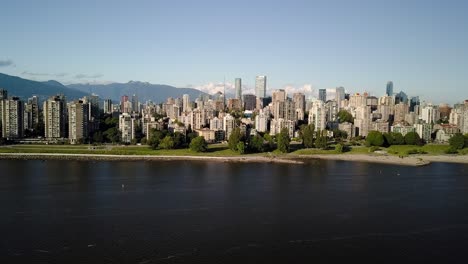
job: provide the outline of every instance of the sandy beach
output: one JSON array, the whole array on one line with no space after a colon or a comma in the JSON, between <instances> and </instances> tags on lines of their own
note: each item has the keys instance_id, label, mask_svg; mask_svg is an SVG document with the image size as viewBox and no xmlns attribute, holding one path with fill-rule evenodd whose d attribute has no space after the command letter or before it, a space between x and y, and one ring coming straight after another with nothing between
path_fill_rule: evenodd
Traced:
<instances>
[{"instance_id":1,"label":"sandy beach","mask_svg":"<svg viewBox=\"0 0 468 264\"><path fill-rule=\"evenodd\" d=\"M156 160L179 161L185 160L202 161L231 162L275 163L294 164L303 164L305 160L313 159L332 160L338 160L358 162L364 162L388 164L407 166L422 166L430 164L432 162L438 162L459 163L468 164L468 156L444 155L433 156L429 155L417 155L406 157L401 157L389 155L353 154L325 154L303 155L267 156L225 156L221 157L209 156L182 156L160 155L120 155L98 154L73 154L51 153L0 153L0 159L47 160L47 159L62 160L80 160L103 161L117 161L140 160L147 161Z\"/></svg>"},{"instance_id":2,"label":"sandy beach","mask_svg":"<svg viewBox=\"0 0 468 264\"><path fill-rule=\"evenodd\" d=\"M245 162L268 163L274 162L274 163L297 164L303 164L303 161L291 159L275 157L255 156L228 156L224 157L204 156L180 156L158 155L119 155L97 154L73 154L51 153L0 153L0 159L20 159L29 160L33 159L40 160L50 159L61 160L86 160L109 161L119 161L138 160L149 161L154 160L181 161L185 160L202 161L232 162Z\"/></svg>"}]
</instances>

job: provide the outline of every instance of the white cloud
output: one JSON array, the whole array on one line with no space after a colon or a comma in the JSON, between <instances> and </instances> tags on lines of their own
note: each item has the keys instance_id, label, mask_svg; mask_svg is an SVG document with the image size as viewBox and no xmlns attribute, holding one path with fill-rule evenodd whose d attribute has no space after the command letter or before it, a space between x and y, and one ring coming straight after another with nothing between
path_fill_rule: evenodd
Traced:
<instances>
[{"instance_id":1,"label":"white cloud","mask_svg":"<svg viewBox=\"0 0 468 264\"><path fill-rule=\"evenodd\" d=\"M211 94L215 94L219 92L224 93L224 84L226 90L226 94L231 95L235 94L235 84L230 82L226 82L225 85L223 82L209 82L209 83L201 85L189 85L190 88L194 88L206 93ZM246 85L242 85L242 92L243 94L254 93L254 88L250 87Z\"/></svg>"}]
</instances>

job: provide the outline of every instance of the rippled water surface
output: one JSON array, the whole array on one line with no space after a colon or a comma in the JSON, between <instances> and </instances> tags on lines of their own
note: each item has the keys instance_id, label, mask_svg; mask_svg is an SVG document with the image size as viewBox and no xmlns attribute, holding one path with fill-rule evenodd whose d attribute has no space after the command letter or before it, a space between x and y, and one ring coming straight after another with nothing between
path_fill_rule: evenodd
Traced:
<instances>
[{"instance_id":1,"label":"rippled water surface","mask_svg":"<svg viewBox=\"0 0 468 264\"><path fill-rule=\"evenodd\" d=\"M303 165L280 164L192 162L91 162L49 161L0 161L0 263L286 263L363 261L388 262L406 261L410 262L433 261L444 263L468 263L468 165L436 163L423 167L410 167L338 161L310 161Z\"/></svg>"}]
</instances>

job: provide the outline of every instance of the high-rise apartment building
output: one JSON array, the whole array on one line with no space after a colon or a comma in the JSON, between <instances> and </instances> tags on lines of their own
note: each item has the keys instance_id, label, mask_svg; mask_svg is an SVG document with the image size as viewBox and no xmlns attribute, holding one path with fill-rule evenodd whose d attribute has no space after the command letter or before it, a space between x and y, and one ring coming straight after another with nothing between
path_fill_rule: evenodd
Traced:
<instances>
[{"instance_id":1,"label":"high-rise apartment building","mask_svg":"<svg viewBox=\"0 0 468 264\"><path fill-rule=\"evenodd\" d=\"M54 96L49 98L48 100L44 101L43 108L44 121L45 131L45 138L64 138L68 135L67 131L67 118L66 101L64 95Z\"/></svg>"},{"instance_id":2,"label":"high-rise apartment building","mask_svg":"<svg viewBox=\"0 0 468 264\"><path fill-rule=\"evenodd\" d=\"M188 94L184 94L182 100L183 98L182 105L182 110L185 112L187 112L191 110L190 97Z\"/></svg>"},{"instance_id":3,"label":"high-rise apartment building","mask_svg":"<svg viewBox=\"0 0 468 264\"><path fill-rule=\"evenodd\" d=\"M284 89L279 89L274 91L273 90L272 97L272 102L283 102L285 101L287 97L286 92Z\"/></svg>"},{"instance_id":4,"label":"high-rise apartment building","mask_svg":"<svg viewBox=\"0 0 468 264\"><path fill-rule=\"evenodd\" d=\"M131 143L131 142L135 137L135 119L128 113L122 113L119 117L119 129L121 132L121 141L125 143Z\"/></svg>"},{"instance_id":5,"label":"high-rise apartment building","mask_svg":"<svg viewBox=\"0 0 468 264\"><path fill-rule=\"evenodd\" d=\"M2 117L2 137L10 139L15 139L20 138L24 136L24 120L23 122L24 114L24 102L17 97L13 97L9 99L3 99L1 106L0 104Z\"/></svg>"},{"instance_id":6,"label":"high-rise apartment building","mask_svg":"<svg viewBox=\"0 0 468 264\"><path fill-rule=\"evenodd\" d=\"M265 76L258 76L256 77L255 90L255 94L257 98L264 98L266 97L266 93L267 77Z\"/></svg>"},{"instance_id":7,"label":"high-rise apartment building","mask_svg":"<svg viewBox=\"0 0 468 264\"><path fill-rule=\"evenodd\" d=\"M71 144L76 144L84 141L89 135L89 126L88 128L89 120L89 109L90 105L82 100L78 100L68 104L68 116L69 134L68 138L69 138Z\"/></svg>"},{"instance_id":8,"label":"high-rise apartment building","mask_svg":"<svg viewBox=\"0 0 468 264\"><path fill-rule=\"evenodd\" d=\"M112 100L110 99L105 99L104 102L104 113L107 114L111 114L113 111L112 104Z\"/></svg>"},{"instance_id":9,"label":"high-rise apartment building","mask_svg":"<svg viewBox=\"0 0 468 264\"><path fill-rule=\"evenodd\" d=\"M33 130L37 125L39 121L39 101L37 96L32 96L34 97L29 98L27 103L25 104L24 115L24 129Z\"/></svg>"},{"instance_id":10,"label":"high-rise apartment building","mask_svg":"<svg viewBox=\"0 0 468 264\"><path fill-rule=\"evenodd\" d=\"M305 95L302 93L294 93L293 95L293 99L294 107L296 111L299 109L303 111L301 112L305 112L306 103L305 100Z\"/></svg>"}]
</instances>

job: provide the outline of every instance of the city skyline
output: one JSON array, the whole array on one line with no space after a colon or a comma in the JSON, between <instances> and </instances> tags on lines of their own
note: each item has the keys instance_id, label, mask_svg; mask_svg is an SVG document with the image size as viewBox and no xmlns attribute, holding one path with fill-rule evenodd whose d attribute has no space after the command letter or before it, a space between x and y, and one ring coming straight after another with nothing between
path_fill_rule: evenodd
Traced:
<instances>
[{"instance_id":1,"label":"city skyline","mask_svg":"<svg viewBox=\"0 0 468 264\"><path fill-rule=\"evenodd\" d=\"M144 1L138 5L105 1L72 3L67 1L25 1L5 3L2 7L5 11L0 19L3 35L0 53L0 72L37 80L55 79L66 84L93 82L127 82L131 80L172 85L176 87L193 87L206 92L213 91L223 79L230 80L241 78L246 88L255 88L255 75L268 75L268 90L283 89L327 89L342 86L351 91L368 91L374 94L381 94L382 88L389 79L395 83L395 92L402 90L411 95L423 95L429 98L437 98L438 102L455 103L464 83L468 82L464 74L468 68L467 36L463 31L468 19L464 14L468 4L460 1L418 1L396 3L384 1L337 1L333 3L312 1L291 1L287 3L268 3L268 10L264 9L265 1L237 1L233 3L220 3L216 1L200 1L184 4L162 1Z\"/></svg>"}]
</instances>

